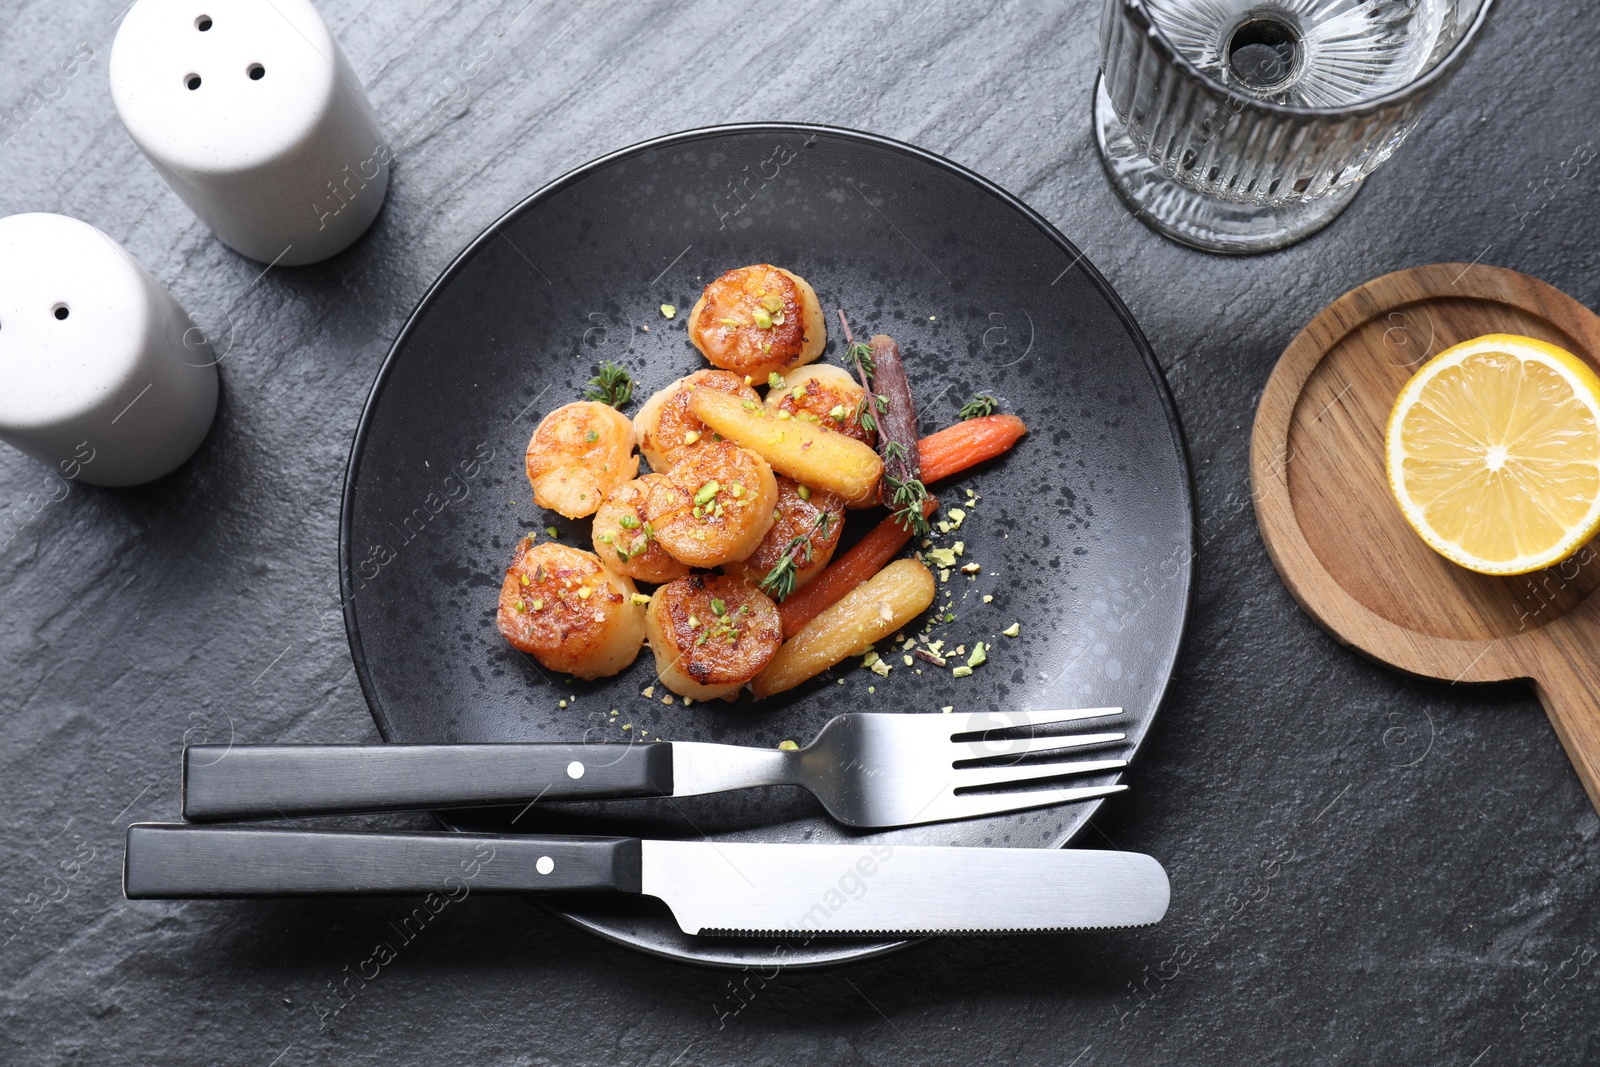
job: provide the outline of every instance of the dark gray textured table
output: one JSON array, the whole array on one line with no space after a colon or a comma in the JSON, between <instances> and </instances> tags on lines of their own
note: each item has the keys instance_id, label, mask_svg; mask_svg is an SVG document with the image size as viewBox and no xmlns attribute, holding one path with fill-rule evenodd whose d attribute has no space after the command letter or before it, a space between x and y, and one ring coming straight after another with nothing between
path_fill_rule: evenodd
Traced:
<instances>
[{"instance_id":1,"label":"dark gray textured table","mask_svg":"<svg viewBox=\"0 0 1600 1067\"><path fill-rule=\"evenodd\" d=\"M122 242L198 317L233 324L219 421L197 458L164 481L129 492L66 487L35 463L0 448L0 691L0 1064L827 1063L1582 1064L1600 1059L1600 904L1595 898L1598 821L1537 704L1523 687L1464 688L1406 680L1340 649L1296 610L1266 559L1249 506L1248 436L1255 400L1277 353L1319 307L1367 278L1417 263L1478 260L1532 272L1593 306L1600 302L1598 169L1565 164L1600 139L1600 27L1590 4L1509 2L1464 71L1332 230L1289 252L1244 261L1209 257L1162 241L1126 216L1102 175L1088 126L1098 3L897 4L351 3L321 3L399 149L389 202L369 236L330 263L268 272L224 249L188 212L127 140L110 105L105 68L119 4L8 3L0 45L0 214L44 209L82 217ZM1090 837L1157 855L1173 875L1173 909L1158 928L1091 935L935 942L843 971L734 975L665 964L587 937L517 900L476 899L449 908L343 1000L333 990L410 907L399 900L129 904L120 895L121 834L128 822L177 818L176 761L185 738L330 742L374 739L337 612L336 532L341 476L355 421L381 357L416 301L457 250L527 192L594 156L665 131L766 118L838 123L914 142L972 167L1029 201L1086 251L1132 308L1165 366L1193 448L1203 535L1197 619L1179 684L1143 760Z\"/></svg>"}]
</instances>

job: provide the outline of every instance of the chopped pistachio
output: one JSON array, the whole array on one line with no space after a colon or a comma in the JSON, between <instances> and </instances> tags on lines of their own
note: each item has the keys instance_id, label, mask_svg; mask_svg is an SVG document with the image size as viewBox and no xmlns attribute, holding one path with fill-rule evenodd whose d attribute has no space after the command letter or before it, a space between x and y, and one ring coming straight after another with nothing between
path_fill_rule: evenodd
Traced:
<instances>
[{"instance_id":1,"label":"chopped pistachio","mask_svg":"<svg viewBox=\"0 0 1600 1067\"><path fill-rule=\"evenodd\" d=\"M763 309L757 309L753 315L755 325L761 329L771 329L775 323L772 314Z\"/></svg>"},{"instance_id":2,"label":"chopped pistachio","mask_svg":"<svg viewBox=\"0 0 1600 1067\"><path fill-rule=\"evenodd\" d=\"M951 529L959 529L967 514L962 508L952 507L946 512L951 522Z\"/></svg>"},{"instance_id":3,"label":"chopped pistachio","mask_svg":"<svg viewBox=\"0 0 1600 1067\"><path fill-rule=\"evenodd\" d=\"M781 390L786 387L786 381L782 375L775 371L768 374L767 383L770 388Z\"/></svg>"},{"instance_id":4,"label":"chopped pistachio","mask_svg":"<svg viewBox=\"0 0 1600 1067\"><path fill-rule=\"evenodd\" d=\"M712 612L719 617L726 615L726 602L719 598L712 598L711 602Z\"/></svg>"},{"instance_id":5,"label":"chopped pistachio","mask_svg":"<svg viewBox=\"0 0 1600 1067\"><path fill-rule=\"evenodd\" d=\"M950 568L942 568L939 572L939 579L942 584L948 582L950 572Z\"/></svg>"},{"instance_id":6,"label":"chopped pistachio","mask_svg":"<svg viewBox=\"0 0 1600 1067\"><path fill-rule=\"evenodd\" d=\"M982 598L982 602L986 604L991 603L994 599L992 595L986 593Z\"/></svg>"},{"instance_id":7,"label":"chopped pistachio","mask_svg":"<svg viewBox=\"0 0 1600 1067\"><path fill-rule=\"evenodd\" d=\"M701 437L701 433L695 430L691 430L684 433L682 442L686 445L693 445L697 443Z\"/></svg>"},{"instance_id":8,"label":"chopped pistachio","mask_svg":"<svg viewBox=\"0 0 1600 1067\"><path fill-rule=\"evenodd\" d=\"M781 750L786 751L799 751L799 746L794 740L784 740L779 743L777 747Z\"/></svg>"},{"instance_id":9,"label":"chopped pistachio","mask_svg":"<svg viewBox=\"0 0 1600 1067\"><path fill-rule=\"evenodd\" d=\"M649 595L638 593L633 593L630 598L633 605L638 606L646 606L651 603L652 597Z\"/></svg>"},{"instance_id":10,"label":"chopped pistachio","mask_svg":"<svg viewBox=\"0 0 1600 1067\"><path fill-rule=\"evenodd\" d=\"M742 498L746 488L740 483L734 483L730 489L731 494L736 500Z\"/></svg>"},{"instance_id":11,"label":"chopped pistachio","mask_svg":"<svg viewBox=\"0 0 1600 1067\"><path fill-rule=\"evenodd\" d=\"M654 693L654 686L652 685L647 687L642 691L641 695L647 698L653 697Z\"/></svg>"},{"instance_id":12,"label":"chopped pistachio","mask_svg":"<svg viewBox=\"0 0 1600 1067\"><path fill-rule=\"evenodd\" d=\"M677 311L676 307L669 303L662 303L659 310L664 318L671 319L675 318Z\"/></svg>"},{"instance_id":13,"label":"chopped pistachio","mask_svg":"<svg viewBox=\"0 0 1600 1067\"><path fill-rule=\"evenodd\" d=\"M752 412L756 410L757 406L753 401L746 399L741 402L742 409L748 412Z\"/></svg>"},{"instance_id":14,"label":"chopped pistachio","mask_svg":"<svg viewBox=\"0 0 1600 1067\"><path fill-rule=\"evenodd\" d=\"M951 714L953 711L953 706L946 705L940 708L941 713L946 714Z\"/></svg>"},{"instance_id":15,"label":"chopped pistachio","mask_svg":"<svg viewBox=\"0 0 1600 1067\"><path fill-rule=\"evenodd\" d=\"M632 731L632 724L630 723L628 724L623 724L621 728L624 731Z\"/></svg>"},{"instance_id":16,"label":"chopped pistachio","mask_svg":"<svg viewBox=\"0 0 1600 1067\"><path fill-rule=\"evenodd\" d=\"M692 630L693 629L698 628L701 624L697 616L691 614L688 619L688 624Z\"/></svg>"},{"instance_id":17,"label":"chopped pistachio","mask_svg":"<svg viewBox=\"0 0 1600 1067\"><path fill-rule=\"evenodd\" d=\"M722 318L718 320L721 325L725 327L737 327L739 324L738 320L733 318Z\"/></svg>"},{"instance_id":18,"label":"chopped pistachio","mask_svg":"<svg viewBox=\"0 0 1600 1067\"><path fill-rule=\"evenodd\" d=\"M775 294L766 294L761 297L761 304L769 313L776 313L782 311L784 307L783 299Z\"/></svg>"},{"instance_id":19,"label":"chopped pistachio","mask_svg":"<svg viewBox=\"0 0 1600 1067\"><path fill-rule=\"evenodd\" d=\"M599 533L596 538L599 541L606 544L611 544L615 541L613 535L609 533Z\"/></svg>"},{"instance_id":20,"label":"chopped pistachio","mask_svg":"<svg viewBox=\"0 0 1600 1067\"><path fill-rule=\"evenodd\" d=\"M630 530L638 528L641 522L636 517L629 515L624 515L619 518L619 525L624 528Z\"/></svg>"},{"instance_id":21,"label":"chopped pistachio","mask_svg":"<svg viewBox=\"0 0 1600 1067\"><path fill-rule=\"evenodd\" d=\"M962 573L969 575L975 575L981 571L981 564L974 562L963 565L960 569Z\"/></svg>"},{"instance_id":22,"label":"chopped pistachio","mask_svg":"<svg viewBox=\"0 0 1600 1067\"><path fill-rule=\"evenodd\" d=\"M956 553L950 548L934 548L927 551L927 555L937 566L945 568L953 568L956 564Z\"/></svg>"},{"instance_id":23,"label":"chopped pistachio","mask_svg":"<svg viewBox=\"0 0 1600 1067\"><path fill-rule=\"evenodd\" d=\"M984 642L980 641L975 644L973 652L968 656L967 665L970 667L975 667L986 662L988 647Z\"/></svg>"},{"instance_id":24,"label":"chopped pistachio","mask_svg":"<svg viewBox=\"0 0 1600 1067\"><path fill-rule=\"evenodd\" d=\"M555 538L559 536L559 532L555 526L547 526L546 531L549 537Z\"/></svg>"},{"instance_id":25,"label":"chopped pistachio","mask_svg":"<svg viewBox=\"0 0 1600 1067\"><path fill-rule=\"evenodd\" d=\"M1020 636L1020 622L1014 622L1013 624L1002 631L1002 635L1013 638Z\"/></svg>"},{"instance_id":26,"label":"chopped pistachio","mask_svg":"<svg viewBox=\"0 0 1600 1067\"><path fill-rule=\"evenodd\" d=\"M705 483L694 496L694 504L703 506L709 503L714 499L721 488L720 484L714 479Z\"/></svg>"},{"instance_id":27,"label":"chopped pistachio","mask_svg":"<svg viewBox=\"0 0 1600 1067\"><path fill-rule=\"evenodd\" d=\"M525 612L525 603L519 599L513 602L513 609L519 613Z\"/></svg>"},{"instance_id":28,"label":"chopped pistachio","mask_svg":"<svg viewBox=\"0 0 1600 1067\"><path fill-rule=\"evenodd\" d=\"M541 598L535 598L532 603L532 609L535 611L541 611L544 607L544 600Z\"/></svg>"},{"instance_id":29,"label":"chopped pistachio","mask_svg":"<svg viewBox=\"0 0 1600 1067\"><path fill-rule=\"evenodd\" d=\"M913 666L915 661L911 655L903 655L902 659L904 666Z\"/></svg>"},{"instance_id":30,"label":"chopped pistachio","mask_svg":"<svg viewBox=\"0 0 1600 1067\"><path fill-rule=\"evenodd\" d=\"M963 665L958 665L952 669L952 676L956 678L968 677L973 673L973 669L969 666Z\"/></svg>"},{"instance_id":31,"label":"chopped pistachio","mask_svg":"<svg viewBox=\"0 0 1600 1067\"><path fill-rule=\"evenodd\" d=\"M956 557L961 557L964 552L964 542L957 540L953 546L953 552Z\"/></svg>"},{"instance_id":32,"label":"chopped pistachio","mask_svg":"<svg viewBox=\"0 0 1600 1067\"><path fill-rule=\"evenodd\" d=\"M519 575L520 584L525 587L529 585L529 577L524 573Z\"/></svg>"},{"instance_id":33,"label":"chopped pistachio","mask_svg":"<svg viewBox=\"0 0 1600 1067\"><path fill-rule=\"evenodd\" d=\"M559 701L558 707L563 708L567 708L569 704L568 700L564 699Z\"/></svg>"},{"instance_id":34,"label":"chopped pistachio","mask_svg":"<svg viewBox=\"0 0 1600 1067\"><path fill-rule=\"evenodd\" d=\"M869 686L867 691L870 695L875 694L875 686Z\"/></svg>"},{"instance_id":35,"label":"chopped pistachio","mask_svg":"<svg viewBox=\"0 0 1600 1067\"><path fill-rule=\"evenodd\" d=\"M777 413L776 418L781 421L789 420L793 417L788 410L780 409Z\"/></svg>"},{"instance_id":36,"label":"chopped pistachio","mask_svg":"<svg viewBox=\"0 0 1600 1067\"><path fill-rule=\"evenodd\" d=\"M670 695L664 695L661 699L661 704L668 706L672 706L674 703L674 698Z\"/></svg>"},{"instance_id":37,"label":"chopped pistachio","mask_svg":"<svg viewBox=\"0 0 1600 1067\"><path fill-rule=\"evenodd\" d=\"M587 600L593 595L593 589L588 586L584 586L578 590L578 596L580 600Z\"/></svg>"},{"instance_id":38,"label":"chopped pistachio","mask_svg":"<svg viewBox=\"0 0 1600 1067\"><path fill-rule=\"evenodd\" d=\"M753 377L749 375L746 375L743 380L746 386L751 386L753 383Z\"/></svg>"},{"instance_id":39,"label":"chopped pistachio","mask_svg":"<svg viewBox=\"0 0 1600 1067\"><path fill-rule=\"evenodd\" d=\"M844 405L835 405L829 412L827 416L835 421L843 421L848 413Z\"/></svg>"},{"instance_id":40,"label":"chopped pistachio","mask_svg":"<svg viewBox=\"0 0 1600 1067\"><path fill-rule=\"evenodd\" d=\"M953 528L949 522L945 521L941 521L936 524L937 531L942 534L948 534Z\"/></svg>"},{"instance_id":41,"label":"chopped pistachio","mask_svg":"<svg viewBox=\"0 0 1600 1067\"><path fill-rule=\"evenodd\" d=\"M802 501L810 501L812 494L812 490L807 486L802 484L797 487L797 494Z\"/></svg>"},{"instance_id":42,"label":"chopped pistachio","mask_svg":"<svg viewBox=\"0 0 1600 1067\"><path fill-rule=\"evenodd\" d=\"M585 433L584 437L585 443L595 443L598 439L598 432L592 429Z\"/></svg>"}]
</instances>

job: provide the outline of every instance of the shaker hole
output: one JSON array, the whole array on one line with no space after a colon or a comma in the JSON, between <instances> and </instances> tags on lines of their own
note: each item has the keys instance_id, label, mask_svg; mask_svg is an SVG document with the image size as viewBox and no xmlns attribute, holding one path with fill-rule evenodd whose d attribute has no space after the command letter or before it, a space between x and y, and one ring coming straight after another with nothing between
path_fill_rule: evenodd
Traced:
<instances>
[{"instance_id":1,"label":"shaker hole","mask_svg":"<svg viewBox=\"0 0 1600 1067\"><path fill-rule=\"evenodd\" d=\"M198 74L190 73L184 77L184 83L189 90L195 90L199 88L202 82L201 78Z\"/></svg>"},{"instance_id":2,"label":"shaker hole","mask_svg":"<svg viewBox=\"0 0 1600 1067\"><path fill-rule=\"evenodd\" d=\"M252 80L259 80L264 76L265 70L264 66L258 63L253 63L247 69L248 77Z\"/></svg>"},{"instance_id":3,"label":"shaker hole","mask_svg":"<svg viewBox=\"0 0 1600 1067\"><path fill-rule=\"evenodd\" d=\"M209 31L213 25L213 21L209 15L202 14L196 18L195 23L196 29L201 32Z\"/></svg>"},{"instance_id":4,"label":"shaker hole","mask_svg":"<svg viewBox=\"0 0 1600 1067\"><path fill-rule=\"evenodd\" d=\"M56 303L53 308L53 315L58 320L66 320L69 316L69 309L67 305L63 303Z\"/></svg>"}]
</instances>

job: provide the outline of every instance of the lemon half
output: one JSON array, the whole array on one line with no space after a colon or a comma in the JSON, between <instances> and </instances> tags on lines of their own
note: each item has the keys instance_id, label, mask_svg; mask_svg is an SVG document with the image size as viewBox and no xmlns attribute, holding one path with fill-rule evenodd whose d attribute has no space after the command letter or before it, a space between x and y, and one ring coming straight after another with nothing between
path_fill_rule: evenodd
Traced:
<instances>
[{"instance_id":1,"label":"lemon half","mask_svg":"<svg viewBox=\"0 0 1600 1067\"><path fill-rule=\"evenodd\" d=\"M1600 531L1600 377L1576 356L1554 345L1523 336L1498 334L1479 337L1447 349L1421 367L1402 390L1390 414L1386 436L1386 464L1391 490L1406 520L1430 547L1459 565L1484 574L1515 575L1542 569L1568 558Z\"/></svg>"}]
</instances>

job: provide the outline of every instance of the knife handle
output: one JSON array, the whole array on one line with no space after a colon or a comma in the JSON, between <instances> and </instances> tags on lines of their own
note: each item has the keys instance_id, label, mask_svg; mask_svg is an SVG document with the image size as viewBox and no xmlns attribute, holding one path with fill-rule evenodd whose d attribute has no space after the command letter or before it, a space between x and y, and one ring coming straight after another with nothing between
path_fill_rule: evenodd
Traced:
<instances>
[{"instance_id":1,"label":"knife handle","mask_svg":"<svg viewBox=\"0 0 1600 1067\"><path fill-rule=\"evenodd\" d=\"M137 824L127 830L123 889L127 899L153 899L320 895L436 894L453 901L475 892L508 893L609 890L640 892L642 849L639 839L565 836L555 837L453 833L371 833Z\"/></svg>"},{"instance_id":2,"label":"knife handle","mask_svg":"<svg viewBox=\"0 0 1600 1067\"><path fill-rule=\"evenodd\" d=\"M523 803L535 800L671 796L673 792L672 745L652 742L640 744L590 744L530 743L434 745L198 745L185 747L183 762L183 816L195 821L341 814Z\"/></svg>"}]
</instances>

